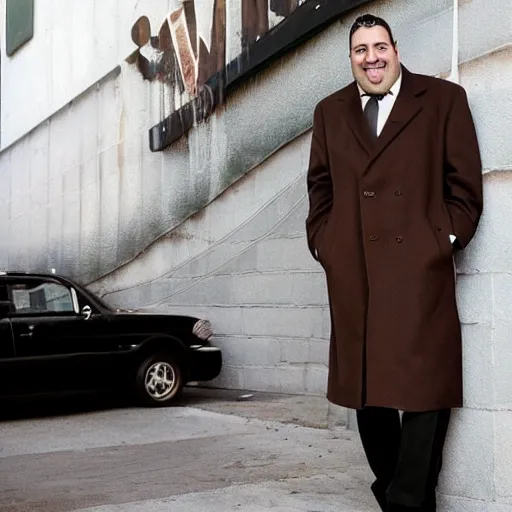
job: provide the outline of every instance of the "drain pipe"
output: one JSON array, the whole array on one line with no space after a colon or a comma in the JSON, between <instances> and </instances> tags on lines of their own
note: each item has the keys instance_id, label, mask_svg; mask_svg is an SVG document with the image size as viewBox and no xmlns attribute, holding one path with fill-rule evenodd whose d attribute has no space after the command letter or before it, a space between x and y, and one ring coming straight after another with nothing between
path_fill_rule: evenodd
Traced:
<instances>
[{"instance_id":1,"label":"drain pipe","mask_svg":"<svg viewBox=\"0 0 512 512\"><path fill-rule=\"evenodd\" d=\"M454 0L453 13L453 30L452 53L451 71L447 79L447 80L455 83L459 83L459 0Z\"/></svg>"}]
</instances>

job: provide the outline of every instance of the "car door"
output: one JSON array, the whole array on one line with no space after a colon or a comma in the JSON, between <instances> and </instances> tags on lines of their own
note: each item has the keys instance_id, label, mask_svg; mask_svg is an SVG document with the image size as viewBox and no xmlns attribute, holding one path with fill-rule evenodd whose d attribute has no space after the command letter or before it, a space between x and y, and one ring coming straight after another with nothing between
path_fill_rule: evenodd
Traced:
<instances>
[{"instance_id":1,"label":"car door","mask_svg":"<svg viewBox=\"0 0 512 512\"><path fill-rule=\"evenodd\" d=\"M94 295L80 287L76 287L75 290L80 312L88 311L85 315L85 329L79 334L83 337L75 339L75 343L79 346L87 365L79 368L84 382L90 382L95 385L108 386L121 384L120 377L125 375L129 362L130 344L133 340L134 333L125 336L118 322L112 321L117 315L107 307ZM86 338L83 333L87 333ZM89 371L93 368L94 372Z\"/></svg>"},{"instance_id":2,"label":"car door","mask_svg":"<svg viewBox=\"0 0 512 512\"><path fill-rule=\"evenodd\" d=\"M15 355L14 348L10 317L11 311L10 305L11 305L7 287L4 283L0 282L0 395L8 395L15 392L14 385L16 381L16 373L14 355Z\"/></svg>"}]
</instances>

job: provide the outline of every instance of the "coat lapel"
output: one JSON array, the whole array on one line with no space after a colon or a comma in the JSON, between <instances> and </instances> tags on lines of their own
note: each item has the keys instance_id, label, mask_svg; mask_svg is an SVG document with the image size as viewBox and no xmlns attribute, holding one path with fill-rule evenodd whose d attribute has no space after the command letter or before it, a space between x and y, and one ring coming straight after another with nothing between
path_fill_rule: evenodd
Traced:
<instances>
[{"instance_id":1,"label":"coat lapel","mask_svg":"<svg viewBox=\"0 0 512 512\"><path fill-rule=\"evenodd\" d=\"M426 88L424 83L419 84L414 80L414 76L402 65L402 81L401 88L389 117L380 135L375 142L371 151L367 168L371 165L402 131L418 114L423 109L423 103L421 97Z\"/></svg>"},{"instance_id":2,"label":"coat lapel","mask_svg":"<svg viewBox=\"0 0 512 512\"><path fill-rule=\"evenodd\" d=\"M353 82L347 95L339 98L339 101L343 103L344 115L347 120L347 124L360 144L369 157L375 143L374 142L371 137L367 122L364 116L359 91L355 82Z\"/></svg>"}]
</instances>

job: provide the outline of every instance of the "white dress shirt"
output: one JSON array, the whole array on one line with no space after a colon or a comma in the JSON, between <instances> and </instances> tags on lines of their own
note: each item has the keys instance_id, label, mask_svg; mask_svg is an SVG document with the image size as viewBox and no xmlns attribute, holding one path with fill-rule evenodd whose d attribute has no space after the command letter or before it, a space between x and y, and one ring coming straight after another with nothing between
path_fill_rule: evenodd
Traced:
<instances>
[{"instance_id":1,"label":"white dress shirt","mask_svg":"<svg viewBox=\"0 0 512 512\"><path fill-rule=\"evenodd\" d=\"M402 81L402 73L400 73L399 77L390 89L389 93L384 96L378 103L379 107L377 127L377 136L380 135L385 124L388 119L400 90ZM370 98L369 96L362 96L366 93L357 83L361 99L362 107L363 111Z\"/></svg>"}]
</instances>

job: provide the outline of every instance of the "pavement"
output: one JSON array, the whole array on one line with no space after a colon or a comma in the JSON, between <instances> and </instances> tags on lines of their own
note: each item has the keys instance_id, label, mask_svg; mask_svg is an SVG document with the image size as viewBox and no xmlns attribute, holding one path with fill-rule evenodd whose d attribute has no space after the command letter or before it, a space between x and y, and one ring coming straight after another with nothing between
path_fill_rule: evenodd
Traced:
<instances>
[{"instance_id":1,"label":"pavement","mask_svg":"<svg viewBox=\"0 0 512 512\"><path fill-rule=\"evenodd\" d=\"M104 397L87 397L16 402L2 405L0 413L0 511L11 512L115 512L378 512L368 488L372 479L356 434L338 425L333 427L326 398L253 392L186 388L182 398L172 407L157 409L140 408Z\"/></svg>"}]
</instances>

